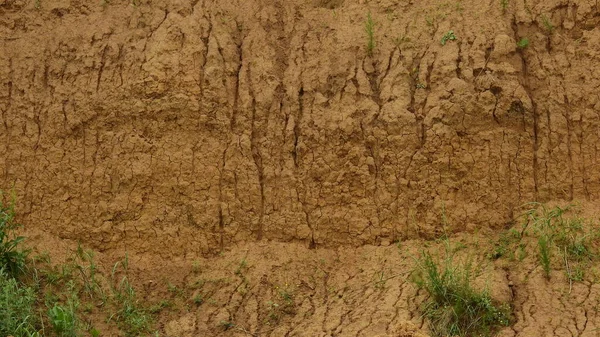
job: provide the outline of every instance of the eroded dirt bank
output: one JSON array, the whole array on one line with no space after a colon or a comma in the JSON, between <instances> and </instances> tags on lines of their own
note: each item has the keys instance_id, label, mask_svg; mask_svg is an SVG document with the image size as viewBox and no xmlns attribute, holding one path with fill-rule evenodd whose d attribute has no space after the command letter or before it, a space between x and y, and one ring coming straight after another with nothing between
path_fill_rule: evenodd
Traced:
<instances>
[{"instance_id":1,"label":"eroded dirt bank","mask_svg":"<svg viewBox=\"0 0 600 337\"><path fill-rule=\"evenodd\" d=\"M433 251L435 256L443 258L444 241L407 240L394 245L310 249L300 243L246 242L218 256L207 258L175 256L167 260L155 255L130 252L128 277L133 281L141 305L147 308L161 306L153 325L161 336L184 337L207 336L289 336L426 337L430 331L421 311L429 295L412 283L415 264L423 249ZM509 326L501 329L497 336L507 337L554 336L598 336L600 329L600 270L596 259L585 266L582 279L569 281L561 254L554 251L549 278L545 278L537 256L537 240L523 236L518 246L506 247L506 255L497 259L489 257L498 249L498 236L490 232L476 235L460 234L450 240L449 248L457 254L456 260L472 260L474 283L478 289L488 289L494 299L510 305L513 315ZM114 316L111 305L95 306L89 313L81 314L83 320L90 320L103 336L123 336L114 320L106 319ZM59 240L42 231L29 233L29 242L36 245L36 253L50 251L55 256L76 249L77 245L69 240ZM101 281L111 281L115 262L125 256L122 251L115 254L97 253L96 260ZM575 268L576 260L570 260L571 268ZM597 210L593 219L598 220Z\"/></svg>"},{"instance_id":2,"label":"eroded dirt bank","mask_svg":"<svg viewBox=\"0 0 600 337\"><path fill-rule=\"evenodd\" d=\"M500 1L269 1L154 1L0 0L0 187L17 191L22 222L63 237L79 240L99 251L127 247L135 250L170 255L207 253L247 240L301 241L309 247L384 243L411 237L428 237L442 230L438 220L443 212L454 231L501 226L513 218L513 208L525 202L580 199L597 200L600 194L598 151L600 119L600 35L598 5L595 1L507 1L505 10ZM370 11L373 17L375 46L371 57L366 49L365 21ZM457 39L442 45L440 39L452 29ZM529 40L527 47L516 47L523 37Z\"/></svg>"}]
</instances>

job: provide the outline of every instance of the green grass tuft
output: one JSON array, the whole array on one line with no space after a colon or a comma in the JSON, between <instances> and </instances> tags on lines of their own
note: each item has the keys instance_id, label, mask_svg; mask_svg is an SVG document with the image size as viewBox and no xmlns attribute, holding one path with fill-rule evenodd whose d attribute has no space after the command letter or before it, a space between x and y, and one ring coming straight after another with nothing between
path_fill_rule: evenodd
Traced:
<instances>
[{"instance_id":1,"label":"green grass tuft","mask_svg":"<svg viewBox=\"0 0 600 337\"><path fill-rule=\"evenodd\" d=\"M35 310L36 296L35 288L22 286L16 279L11 277L4 271L0 268L0 336L7 336L22 337L39 336L37 327L38 323L37 315Z\"/></svg>"},{"instance_id":2,"label":"green grass tuft","mask_svg":"<svg viewBox=\"0 0 600 337\"><path fill-rule=\"evenodd\" d=\"M507 326L510 322L510 307L505 304L500 304L493 300L487 291L478 291L471 286L472 276L472 265L469 261L462 263L456 262L447 242L446 247L445 257L442 261L438 261L429 252L422 252L421 256L417 261L417 266L413 279L419 288L426 290L430 296L423 309L424 316L429 319L431 332L436 336L490 336L499 326Z\"/></svg>"},{"instance_id":3,"label":"green grass tuft","mask_svg":"<svg viewBox=\"0 0 600 337\"><path fill-rule=\"evenodd\" d=\"M139 336L150 331L152 320L150 315L144 307L139 303L135 290L129 281L127 276L125 275L117 285L112 288L113 292L113 297L118 309L114 316L120 329L124 332L127 337ZM123 267L125 274L128 272L128 258L126 257L124 261L116 263L113 269L112 274L113 282L119 265Z\"/></svg>"},{"instance_id":4,"label":"green grass tuft","mask_svg":"<svg viewBox=\"0 0 600 337\"><path fill-rule=\"evenodd\" d=\"M1 190L0 193L0 269L3 269L10 277L17 277L25 271L26 259L29 251L21 250L18 246L24 241L24 237L16 236L15 237L14 232L20 225L15 222L15 216L14 207L15 203L13 195L12 202L5 206L2 202L3 195Z\"/></svg>"},{"instance_id":5,"label":"green grass tuft","mask_svg":"<svg viewBox=\"0 0 600 337\"><path fill-rule=\"evenodd\" d=\"M550 276L551 264L551 259L550 240L547 235L543 235L538 238L539 260L541 266L544 272L544 275L548 280Z\"/></svg>"},{"instance_id":6,"label":"green grass tuft","mask_svg":"<svg viewBox=\"0 0 600 337\"><path fill-rule=\"evenodd\" d=\"M572 281L582 280L584 275L583 271L598 257L597 250L593 247L597 247L600 239L600 232L595 225L587 226L581 218L564 215L572 210L573 206L548 208L542 205L535 204L534 208L526 212L526 221L523 227L523 232L527 233L528 228L533 228L533 235L537 240L538 260L544 272L544 277L549 278L554 256L562 256L567 276Z\"/></svg>"}]
</instances>

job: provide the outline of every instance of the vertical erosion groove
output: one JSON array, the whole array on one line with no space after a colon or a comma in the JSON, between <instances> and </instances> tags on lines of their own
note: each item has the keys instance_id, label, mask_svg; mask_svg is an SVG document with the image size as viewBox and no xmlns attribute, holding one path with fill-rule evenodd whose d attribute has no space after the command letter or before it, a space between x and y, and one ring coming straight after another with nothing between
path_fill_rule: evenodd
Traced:
<instances>
[{"instance_id":1,"label":"vertical erosion groove","mask_svg":"<svg viewBox=\"0 0 600 337\"><path fill-rule=\"evenodd\" d=\"M539 165L538 160L539 138L538 136L539 132L539 118L540 118L536 101L532 95L528 65L525 53L522 48L517 48L521 61L522 71L521 84L531 101L532 105L533 127L532 156L532 171L534 186L534 201L538 201L540 197L539 194ZM514 34L515 41L519 41L519 27L514 16L513 15L512 23L512 27Z\"/></svg>"},{"instance_id":2,"label":"vertical erosion groove","mask_svg":"<svg viewBox=\"0 0 600 337\"><path fill-rule=\"evenodd\" d=\"M568 158L569 180L569 194L568 198L571 202L574 197L574 168L572 146L572 133L574 132L573 127L572 115L571 111L571 107L569 103L569 100L566 94L564 94L565 106L566 104L565 113L565 117L567 124L567 150Z\"/></svg>"},{"instance_id":3,"label":"vertical erosion groove","mask_svg":"<svg viewBox=\"0 0 600 337\"><path fill-rule=\"evenodd\" d=\"M251 132L250 139L251 153L255 167L256 168L260 194L258 214L258 221L256 231L256 240L262 240L264 231L263 224L265 202L264 179L264 173L263 160L259 144L262 133L260 129L261 125L257 125L258 121L257 111L258 107L253 85L252 70L249 64L248 66L247 73L249 92L251 99Z\"/></svg>"},{"instance_id":4,"label":"vertical erosion groove","mask_svg":"<svg viewBox=\"0 0 600 337\"><path fill-rule=\"evenodd\" d=\"M303 109L304 90L302 84L298 93L298 112L296 116L293 131L294 136L294 140L292 154L294 165L296 169L299 167L298 149L298 145L300 140L301 132L301 126L303 115Z\"/></svg>"},{"instance_id":5,"label":"vertical erosion groove","mask_svg":"<svg viewBox=\"0 0 600 337\"><path fill-rule=\"evenodd\" d=\"M251 149L252 155L256 168L258 176L258 180L260 192L259 211L258 225L257 232L257 240L262 240L264 230L263 226L263 222L265 207L264 175L263 161L258 142L257 128L256 123L256 100L253 96L252 101L252 118L251 141Z\"/></svg>"}]
</instances>

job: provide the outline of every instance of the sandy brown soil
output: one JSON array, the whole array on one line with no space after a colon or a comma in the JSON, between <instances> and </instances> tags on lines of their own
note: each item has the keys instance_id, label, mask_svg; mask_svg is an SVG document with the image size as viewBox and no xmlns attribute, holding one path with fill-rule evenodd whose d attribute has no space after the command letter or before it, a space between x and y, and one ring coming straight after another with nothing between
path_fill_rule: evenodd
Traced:
<instances>
[{"instance_id":1,"label":"sandy brown soil","mask_svg":"<svg viewBox=\"0 0 600 337\"><path fill-rule=\"evenodd\" d=\"M127 251L138 257L140 275L180 275L181 284L192 281L190 261L198 259L212 279L230 278L215 294L216 306L208 305L163 325L172 336L216 333L215 326L227 315L249 331L265 333L264 318L269 314L264 300L277 295L273 287L291 283L301 297L294 315L285 314L270 336L365 335L409 335L423 327L415 308L422 297L399 276L389 280L380 291L367 286L376 271L405 272L408 262L391 242L438 237L442 232L469 233L501 228L515 219L518 206L531 201L582 200L591 204L600 198L600 8L596 0L509 0L504 10L500 1L326 0L153 1L0 0L0 190L16 190L20 219L40 244L45 240L79 242L112 258ZM505 335L598 336L597 284L577 284L569 297L561 297L565 283L522 282L522 275L537 279L536 271L518 270L498 276L504 288L512 284L518 321ZM245 256L252 282L244 296L231 272ZM375 47L371 57L366 49L365 20L370 11L375 23ZM452 29L458 39L441 44L442 37ZM185 274L171 273L170 269L186 265ZM517 42L526 37L530 44L517 49Z\"/></svg>"},{"instance_id":2,"label":"sandy brown soil","mask_svg":"<svg viewBox=\"0 0 600 337\"><path fill-rule=\"evenodd\" d=\"M43 226L56 235L81 240L101 251L125 246L164 255L213 252L232 243L263 238L321 246L372 244L410 237L431 236L441 230L433 223L444 209L455 231L501 226L512 218L514 207L533 200L580 199L597 200L600 195L599 140L600 32L596 1L510 1L505 12L498 1L291 1L135 1L107 1L103 4L84 1L39 1L1 0L0 5L0 183L4 190L15 187L25 223ZM364 24L369 10L375 22L376 46L372 57L367 56ZM439 41L451 29L458 39L443 46ZM531 44L518 50L515 43L526 36Z\"/></svg>"},{"instance_id":3,"label":"sandy brown soil","mask_svg":"<svg viewBox=\"0 0 600 337\"><path fill-rule=\"evenodd\" d=\"M439 241L409 240L387 246L364 245L359 248L310 249L299 243L253 242L241 244L231 250L210 258L183 256L164 259L160 256L129 252L130 275L145 304L169 301L173 304L158 315L157 328L166 336L180 337L205 336L367 336L421 337L428 336L428 325L419 312L428 294L417 289L410 276L423 249L441 253L444 244ZM514 315L511 326L500 330L498 336L598 336L600 329L600 266L596 263L585 271L587 277L581 282L568 282L560 257L553 261L550 279L546 279L537 260L535 240L525 240L527 256L519 261L503 258L496 260L488 259L498 235L489 232L472 235L458 234L449 242L460 258L473 260L476 287L490 291L494 299L511 305ZM56 239L43 232L30 232L29 241L36 244L36 251L66 252L75 248L75 243ZM123 258L124 251L97 255L105 276L115 261ZM114 325L105 324L101 314L93 322L107 336L120 336ZM202 298L202 304L194 303L194 298ZM600 220L600 213L595 213L595 221Z\"/></svg>"}]
</instances>

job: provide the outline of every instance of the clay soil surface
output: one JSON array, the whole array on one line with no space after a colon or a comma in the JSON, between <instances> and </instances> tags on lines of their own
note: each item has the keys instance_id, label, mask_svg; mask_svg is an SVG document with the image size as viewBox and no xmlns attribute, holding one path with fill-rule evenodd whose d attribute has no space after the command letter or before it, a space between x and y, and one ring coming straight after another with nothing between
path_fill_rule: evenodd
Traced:
<instances>
[{"instance_id":1,"label":"clay soil surface","mask_svg":"<svg viewBox=\"0 0 600 337\"><path fill-rule=\"evenodd\" d=\"M408 240L387 245L309 249L303 244L268 241L242 243L214 257L176 256L166 259L158 255L119 251L96 254L100 274L109 280L112 267L127 254L129 262L128 276L140 296L139 301L148 307L169 303L155 314L155 327L163 336L367 336L430 336L429 322L423 318L422 309L429 296L412 281L422 251L430 251L438 260L443 260L447 243L458 261L471 261L474 288L489 291L494 300L509 305L512 313L510 325L497 331L497 336L597 336L600 328L600 269L597 260L583 262L571 259L570 270L566 269L560 250L554 252L548 279L539 263L537 238L527 235L511 243L503 240L522 225L505 231L455 235L448 240ZM36 247L36 252L51 251L55 257L76 249L75 243L50 237L45 233L32 233L28 237ZM120 336L116 323L105 323L110 307L97 307L86 318L107 335ZM586 225L599 224L600 213L587 211L585 219L595 218L594 222L586 221ZM582 271L581 279L572 276L579 267ZM597 239L591 249L599 248Z\"/></svg>"},{"instance_id":2,"label":"clay soil surface","mask_svg":"<svg viewBox=\"0 0 600 337\"><path fill-rule=\"evenodd\" d=\"M48 253L55 265L69 262L78 246L93 252L104 283L127 275L144 306L153 306L153 326L161 336L423 336L432 333L420 309L429 296L412 281L415 263L424 249L440 252L447 237L458 257L475 262L474 284L480 289L489 289L494 300L511 305L511 325L498 330L500 336L600 336L600 274L596 257L600 191L600 4L594 0L460 0L456 1L420 0L0 0L0 190L16 192L18 218L35 256ZM584 228L553 232L552 260L547 275L540 264L538 240L545 227L523 230L529 202L551 205L578 205L570 216ZM93 301L82 316L107 336L125 335L105 307ZM116 262L127 258L128 271L113 272ZM588 250L566 251L572 242Z\"/></svg>"}]
</instances>

